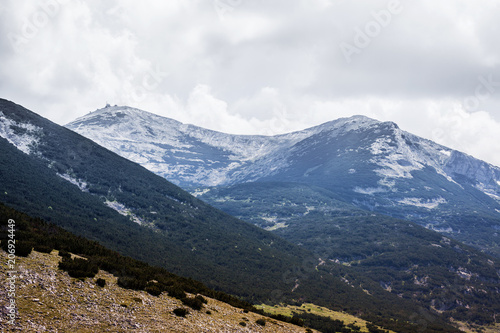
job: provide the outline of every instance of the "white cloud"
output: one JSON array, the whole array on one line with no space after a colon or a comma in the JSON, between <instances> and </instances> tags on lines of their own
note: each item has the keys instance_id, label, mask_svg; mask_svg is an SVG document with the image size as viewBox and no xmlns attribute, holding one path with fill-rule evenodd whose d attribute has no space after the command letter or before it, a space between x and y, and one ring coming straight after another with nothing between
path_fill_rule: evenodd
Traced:
<instances>
[{"instance_id":1,"label":"white cloud","mask_svg":"<svg viewBox=\"0 0 500 333\"><path fill-rule=\"evenodd\" d=\"M500 165L500 157L495 146L500 132L500 80L499 8L494 0L399 1L402 11L391 17L348 64L339 46L342 42L353 43L357 32L377 23L376 14L390 9L390 0L363 0L354 2L343 0L279 0L270 2L241 0L185 1L149 1L5 0L0 8L0 97L11 99L61 124L108 103L130 105L186 122L226 132L272 134L298 130L340 117L361 114L381 120L394 120L404 129ZM491 77L495 83L487 95L482 88L481 98L476 98L480 79ZM471 109L464 101L474 101Z\"/></svg>"}]
</instances>

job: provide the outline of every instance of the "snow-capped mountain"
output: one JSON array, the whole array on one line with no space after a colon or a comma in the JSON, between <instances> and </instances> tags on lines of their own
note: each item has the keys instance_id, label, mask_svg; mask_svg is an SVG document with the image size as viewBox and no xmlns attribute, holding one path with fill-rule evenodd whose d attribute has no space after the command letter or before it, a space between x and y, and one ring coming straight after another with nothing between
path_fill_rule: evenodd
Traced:
<instances>
[{"instance_id":1,"label":"snow-capped mountain","mask_svg":"<svg viewBox=\"0 0 500 333\"><path fill-rule=\"evenodd\" d=\"M213 186L234 183L233 174L241 175L251 165L267 156L273 155L290 147L294 144L306 138L321 129L312 129L295 133L273 137L257 136L230 135L191 125L183 124L177 121L133 108L116 106L103 108L82 117L65 126L89 138L113 151L182 186Z\"/></svg>"},{"instance_id":2,"label":"snow-capped mountain","mask_svg":"<svg viewBox=\"0 0 500 333\"><path fill-rule=\"evenodd\" d=\"M299 266L304 258L311 257L310 253L250 224L232 217L210 206L159 176L68 129L58 125L12 102L0 98L0 205L7 206L54 223L75 233L107 245L126 255L147 260L150 264L159 265L188 277L197 278L217 286L219 290L226 289L233 294L241 293L253 294L247 287L254 285L260 292L265 290L268 279L272 284L262 294L265 298L274 290L283 286L281 276L287 271ZM20 225L23 219L11 216ZM22 244L25 240L20 232L19 237Z\"/></svg>"},{"instance_id":3,"label":"snow-capped mountain","mask_svg":"<svg viewBox=\"0 0 500 333\"><path fill-rule=\"evenodd\" d=\"M210 188L255 182L294 182L323 188L335 194L337 198L359 207L415 221L427 227L453 236L482 248L499 248L498 232L500 228L500 168L402 130L394 122L382 122L362 116L338 119L318 126L287 134L271 136L230 135L190 125L133 108L116 106L97 110L70 123L66 127L131 160L183 187L202 194L209 202L222 202L225 198L211 198ZM490 244L483 247L481 243Z\"/></svg>"},{"instance_id":4,"label":"snow-capped mountain","mask_svg":"<svg viewBox=\"0 0 500 333\"><path fill-rule=\"evenodd\" d=\"M231 135L181 123L177 121L133 108L116 106L103 108L82 117L66 125L70 129L89 138L113 151L182 186L218 186L265 179L285 179L293 181L314 179L314 176L331 174L331 181L341 177L353 178L351 191L366 195L394 191L400 181L414 178L413 173L429 167L451 183L463 182L465 177L469 184L496 200L500 200L500 168L401 130L395 123L381 122L362 116L340 119L301 131L274 136ZM367 171L376 182L356 182L361 172L366 172L359 163L372 167Z\"/></svg>"},{"instance_id":5,"label":"snow-capped mountain","mask_svg":"<svg viewBox=\"0 0 500 333\"><path fill-rule=\"evenodd\" d=\"M130 132L141 138L147 137L165 151L183 154L171 154L171 160L187 166L197 155L200 169L208 156L214 168L229 162L241 164L224 173L226 183L236 185L211 187L201 197L212 196L216 203L231 203L232 214L247 218L260 217L275 227L270 233L221 212L153 173L68 129L55 124L16 104L0 98L0 188L0 207L9 206L8 218L19 216L13 208L50 221L133 257L140 258L237 295L287 304L298 299L369 315L395 331L417 331L422 327L408 320L421 308L438 310L425 315L436 329L428 332L455 332L447 318L483 324L494 322L499 303L498 292L498 260L431 230L427 230L407 220L397 219L354 207L352 203L368 206L362 200L372 201L373 208L398 214L398 207L411 207L403 211L431 211L442 215L461 200L478 213L470 220L451 220L450 228L459 228L472 245L477 241L488 242L484 248L495 254L495 230L499 225L499 219L478 215L489 207L479 204L483 198L496 202L458 177L451 179L425 164L427 157L404 147L405 138L394 125L360 117L338 120L311 129L277 137L237 137L191 127L132 109L122 113L117 109L98 112L86 120L103 131L123 122L122 131L111 132L126 143L133 143ZM431 204L423 201L425 190L432 199L439 192L443 199ZM274 217L280 218L277 226Z\"/></svg>"}]
</instances>

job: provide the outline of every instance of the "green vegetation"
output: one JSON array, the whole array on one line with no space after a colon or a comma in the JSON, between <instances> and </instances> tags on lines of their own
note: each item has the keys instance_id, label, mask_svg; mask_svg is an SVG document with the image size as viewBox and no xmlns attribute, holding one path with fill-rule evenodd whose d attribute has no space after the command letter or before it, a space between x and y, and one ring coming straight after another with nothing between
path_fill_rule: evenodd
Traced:
<instances>
[{"instance_id":1,"label":"green vegetation","mask_svg":"<svg viewBox=\"0 0 500 333\"><path fill-rule=\"evenodd\" d=\"M86 277L93 278L97 273L99 268L96 264L86 259L81 258L77 258L71 259L72 258L63 257L62 261L59 264L59 268L63 270L67 271L70 276L76 278L88 278ZM50 253L51 249L48 253Z\"/></svg>"},{"instance_id":2,"label":"green vegetation","mask_svg":"<svg viewBox=\"0 0 500 333\"><path fill-rule=\"evenodd\" d=\"M16 220L16 238L26 243L34 244L50 252L55 249L62 258L59 268L68 272L71 277L83 279L92 278L96 275L99 269L107 271L118 277L117 284L123 288L138 290L144 290L153 295L157 296L165 291L170 296L180 299L184 305L198 311L202 309L207 300L202 295L221 301L236 307L263 315L267 315L264 311L256 309L253 305L228 294L210 289L201 283L192 279L180 277L167 271L163 268L155 267L131 258L122 256L116 252L105 248L97 243L72 234L63 229L39 219L32 218L0 203L0 239L2 248L6 244L7 222L9 218ZM271 316L272 318L295 324L300 324L296 319L282 318ZM173 311L177 315L183 317L188 313L187 309L180 308ZM101 287L105 287L106 281L100 277L95 283ZM186 293L197 294L193 297L188 297ZM125 302L121 306L128 307ZM73 259L70 253L75 254Z\"/></svg>"},{"instance_id":3,"label":"green vegetation","mask_svg":"<svg viewBox=\"0 0 500 333\"><path fill-rule=\"evenodd\" d=\"M276 306L259 305L258 308L279 318L286 317L293 318L301 324L306 326L313 327L323 332L369 332L368 326L373 327L377 327L370 323L348 314L341 312L337 312L308 303L299 305L286 305Z\"/></svg>"},{"instance_id":4,"label":"green vegetation","mask_svg":"<svg viewBox=\"0 0 500 333\"><path fill-rule=\"evenodd\" d=\"M204 303L198 298L194 297L190 298L191 297L187 297L182 299L181 298L182 303L187 306L188 306L193 309L198 311L202 309Z\"/></svg>"},{"instance_id":5,"label":"green vegetation","mask_svg":"<svg viewBox=\"0 0 500 333\"><path fill-rule=\"evenodd\" d=\"M311 215L299 222L290 224L288 228L275 232L292 241L302 242L305 247L313 251L326 260L332 260L339 266L349 266L350 272L345 271L344 278L352 284L360 285L372 295L379 295L380 289L372 287L375 283L389 292L403 298L416 301L427 309L433 308L443 313L444 317L482 324L495 323L495 309L500 308L500 299L498 289L500 282L497 272L500 268L500 264L497 260L469 247L408 222L380 216L329 218Z\"/></svg>"},{"instance_id":6,"label":"green vegetation","mask_svg":"<svg viewBox=\"0 0 500 333\"><path fill-rule=\"evenodd\" d=\"M106 280L102 278L98 278L96 281L96 284L100 287L102 288L105 287L106 283Z\"/></svg>"},{"instance_id":7,"label":"green vegetation","mask_svg":"<svg viewBox=\"0 0 500 333\"><path fill-rule=\"evenodd\" d=\"M153 283L149 282L146 286L144 290L150 294L154 296L159 296L162 292L162 288L157 285L157 283Z\"/></svg>"},{"instance_id":8,"label":"green vegetation","mask_svg":"<svg viewBox=\"0 0 500 333\"><path fill-rule=\"evenodd\" d=\"M260 318L262 319L258 319L257 318L256 323L261 326L265 326L266 322L265 319Z\"/></svg>"},{"instance_id":9,"label":"green vegetation","mask_svg":"<svg viewBox=\"0 0 500 333\"><path fill-rule=\"evenodd\" d=\"M183 308L177 308L173 310L173 312L176 316L180 317L184 317L190 312L187 309Z\"/></svg>"},{"instance_id":10,"label":"green vegetation","mask_svg":"<svg viewBox=\"0 0 500 333\"><path fill-rule=\"evenodd\" d=\"M13 209L0 204L0 238L2 246L5 242L7 222L9 218L16 220L16 236L19 241L42 245L58 250L66 264L61 267L76 271L76 277L83 278L84 274L91 277L96 267L109 272L118 277L118 284L125 288L150 291L154 286L162 292L166 291L171 296L193 305L198 306L204 304L204 296L213 298L237 307L263 315L268 315L263 310L258 310L248 303L228 294L208 288L200 282L187 278L183 278L169 272L162 268L152 266L129 257L122 256L116 252L105 248L97 243L72 234L52 224L47 223L40 219L30 217ZM380 300L372 299L363 292L353 288L330 282L330 289L325 289L321 286L326 286L322 280L328 279L329 273L325 271L324 275L311 275L305 278L311 290L322 293L322 297L318 297L325 305L347 307L354 309L365 309L366 313L376 313L375 318L376 323L385 322L390 327L397 326L411 330L412 324L408 322L395 319L402 316L390 309L384 313L375 311L379 307L393 301L403 309L416 310L412 304L400 300L396 297L391 297L387 300ZM289 318L277 315L269 315L272 318L301 325L305 323L313 328L320 327L321 323L326 321L322 316L308 321L300 316ZM439 332L454 332L450 328L442 330L448 326L437 317L432 314L428 316L436 323ZM293 294L304 298L309 291ZM195 298L188 298L186 293L197 294ZM70 253L76 254L72 260ZM328 301L337 298L334 303Z\"/></svg>"},{"instance_id":11,"label":"green vegetation","mask_svg":"<svg viewBox=\"0 0 500 333\"><path fill-rule=\"evenodd\" d=\"M16 223L16 238L25 242L42 246L51 250L56 249L63 258L59 265L60 269L67 271L70 276L77 278L93 278L99 269L107 271L118 277L118 285L124 288L149 291L155 286L162 291L167 291L170 296L185 300L191 304L202 304L206 301L201 295L188 299L185 293L201 294L224 302L236 307L253 310L252 305L222 292L210 289L198 281L187 278L183 278L169 272L162 268L152 266L129 257L122 256L116 252L108 249L95 242L72 234L52 224L47 223L40 219L36 219L0 204L0 216L1 222L0 226L2 246L6 243L7 218L15 219ZM75 253L78 257L72 259L67 253Z\"/></svg>"},{"instance_id":12,"label":"green vegetation","mask_svg":"<svg viewBox=\"0 0 500 333\"><path fill-rule=\"evenodd\" d=\"M500 307L500 299L498 290L500 262L496 259L435 232L425 229L414 223L364 211L340 201L329 191L302 184L286 183L248 183L225 188L213 189L202 197L215 206L261 226L271 226L261 217L272 216L274 223L285 223L286 227L273 230L275 234L309 249L322 259L324 264L315 268L320 270L324 269L335 275L341 276L345 282L353 286L360 286L368 293L380 299L385 298L384 294L393 294L405 299L417 301L429 313L434 310L443 313L444 317L482 324L494 323L496 319L495 310ZM374 319L371 315L364 318Z\"/></svg>"}]
</instances>

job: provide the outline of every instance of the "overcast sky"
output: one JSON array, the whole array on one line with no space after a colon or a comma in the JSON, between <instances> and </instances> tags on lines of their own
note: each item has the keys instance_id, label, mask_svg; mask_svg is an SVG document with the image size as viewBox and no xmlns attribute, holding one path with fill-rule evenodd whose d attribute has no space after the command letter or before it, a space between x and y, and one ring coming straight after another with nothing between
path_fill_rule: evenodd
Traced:
<instances>
[{"instance_id":1,"label":"overcast sky","mask_svg":"<svg viewBox=\"0 0 500 333\"><path fill-rule=\"evenodd\" d=\"M417 1L339 0L181 0L156 1L112 0L2 0L0 4L0 97L12 100L60 124L65 124L108 103L131 106L206 128L237 134L277 134L306 128L341 117L362 114L382 121L393 120L403 129L500 166L500 1L421 0Z\"/></svg>"}]
</instances>

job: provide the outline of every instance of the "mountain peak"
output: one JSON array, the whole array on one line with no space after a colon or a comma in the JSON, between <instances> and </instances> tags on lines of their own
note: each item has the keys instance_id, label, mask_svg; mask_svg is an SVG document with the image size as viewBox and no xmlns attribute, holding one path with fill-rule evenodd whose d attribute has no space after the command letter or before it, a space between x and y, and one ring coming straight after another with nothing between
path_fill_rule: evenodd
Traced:
<instances>
[{"instance_id":1,"label":"mountain peak","mask_svg":"<svg viewBox=\"0 0 500 333\"><path fill-rule=\"evenodd\" d=\"M167 131L173 136L177 136L179 128L187 126L180 122L170 118L165 117L139 109L127 106L108 106L98 109L71 122L64 126L80 133L85 133L84 136L89 136L90 132L94 132L103 139L110 136L116 139L145 139L155 141L161 140L162 135L161 131ZM107 130L102 131L103 127ZM95 139L96 143L100 141ZM133 137L129 136L133 133Z\"/></svg>"},{"instance_id":2,"label":"mountain peak","mask_svg":"<svg viewBox=\"0 0 500 333\"><path fill-rule=\"evenodd\" d=\"M381 123L380 121L373 119L363 115L354 115L354 116L339 118L335 120L329 121L314 127L304 130L313 132L320 131L329 130L345 132L354 131L375 126Z\"/></svg>"},{"instance_id":3,"label":"mountain peak","mask_svg":"<svg viewBox=\"0 0 500 333\"><path fill-rule=\"evenodd\" d=\"M145 119L150 120L156 118L160 118L164 120L167 120L178 123L178 122L172 119L160 116L156 114L152 113L139 109L127 106L117 106L119 105L112 106L106 105L106 107L98 109L85 115L80 117L69 123L65 126L72 126L77 125L81 123L86 123L91 122L94 120L110 122L120 122L128 118L128 120L133 119Z\"/></svg>"}]
</instances>

